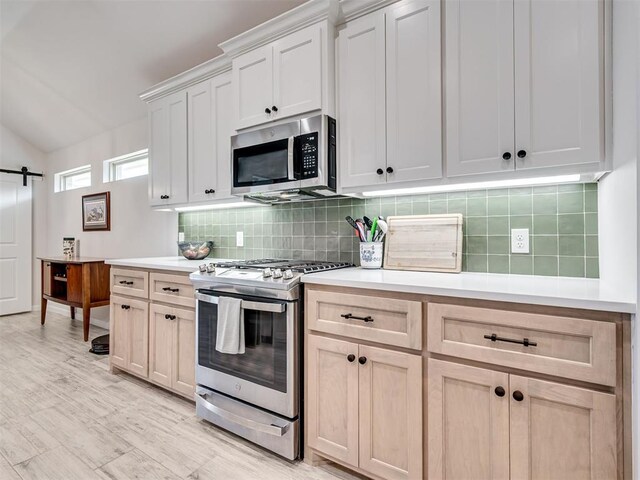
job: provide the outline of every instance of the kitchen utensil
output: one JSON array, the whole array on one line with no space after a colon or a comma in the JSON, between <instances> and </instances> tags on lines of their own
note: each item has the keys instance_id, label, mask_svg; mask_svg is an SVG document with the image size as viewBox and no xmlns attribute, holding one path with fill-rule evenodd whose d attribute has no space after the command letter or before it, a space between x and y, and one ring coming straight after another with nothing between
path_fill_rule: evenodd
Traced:
<instances>
[{"instance_id":1,"label":"kitchen utensil","mask_svg":"<svg viewBox=\"0 0 640 480\"><path fill-rule=\"evenodd\" d=\"M366 225L368 229L372 229L372 226L373 224L370 218L366 216L363 216L363 220L365 225Z\"/></svg>"},{"instance_id":2,"label":"kitchen utensil","mask_svg":"<svg viewBox=\"0 0 640 480\"><path fill-rule=\"evenodd\" d=\"M349 224L350 225L354 228L356 236L362 241L364 241L364 240L361 235L360 229L358 225L351 216L346 216L345 219Z\"/></svg>"},{"instance_id":3,"label":"kitchen utensil","mask_svg":"<svg viewBox=\"0 0 640 480\"><path fill-rule=\"evenodd\" d=\"M368 240L371 241L375 241L374 239L375 237L377 228L378 220L377 218L374 218L373 225L372 223L371 229Z\"/></svg>"},{"instance_id":4,"label":"kitchen utensil","mask_svg":"<svg viewBox=\"0 0 640 480\"><path fill-rule=\"evenodd\" d=\"M365 242L367 237L366 232L366 228L362 219L357 219L356 222L357 227L360 233L360 235L361 241Z\"/></svg>"},{"instance_id":5,"label":"kitchen utensil","mask_svg":"<svg viewBox=\"0 0 640 480\"><path fill-rule=\"evenodd\" d=\"M386 269L448 272L460 273L462 265L462 247L463 237L462 232L463 218L461 214L438 215L394 216L388 218L388 236L386 243L384 265Z\"/></svg>"},{"instance_id":6,"label":"kitchen utensil","mask_svg":"<svg viewBox=\"0 0 640 480\"><path fill-rule=\"evenodd\" d=\"M190 260L199 260L204 258L208 256L211 251L213 247L213 241L206 241L204 242L178 242L178 245L183 256Z\"/></svg>"}]
</instances>

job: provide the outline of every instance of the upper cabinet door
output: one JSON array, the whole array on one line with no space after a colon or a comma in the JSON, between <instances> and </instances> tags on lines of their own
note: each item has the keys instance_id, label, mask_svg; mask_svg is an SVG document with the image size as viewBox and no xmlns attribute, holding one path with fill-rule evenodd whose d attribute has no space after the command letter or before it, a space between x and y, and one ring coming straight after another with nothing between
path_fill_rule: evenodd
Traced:
<instances>
[{"instance_id":1,"label":"upper cabinet door","mask_svg":"<svg viewBox=\"0 0 640 480\"><path fill-rule=\"evenodd\" d=\"M187 98L186 91L181 91L150 103L149 119L150 123L149 140L150 149L149 156L151 165L149 179L149 190L150 202L152 206L186 203L187 199Z\"/></svg>"},{"instance_id":2,"label":"upper cabinet door","mask_svg":"<svg viewBox=\"0 0 640 480\"><path fill-rule=\"evenodd\" d=\"M267 122L272 119L271 115L264 110L271 110L273 105L273 71L272 67L273 55L273 45L268 45L241 55L233 61L233 76L235 111L237 112L236 129L241 129Z\"/></svg>"},{"instance_id":3,"label":"upper cabinet door","mask_svg":"<svg viewBox=\"0 0 640 480\"><path fill-rule=\"evenodd\" d=\"M440 178L442 174L441 62L440 17L440 0L418 0L410 3L403 2L386 10L386 97L387 119L387 182L396 182Z\"/></svg>"},{"instance_id":4,"label":"upper cabinet door","mask_svg":"<svg viewBox=\"0 0 640 480\"><path fill-rule=\"evenodd\" d=\"M601 121L603 114L603 68L602 41L604 1L569 0L557 1L531 0L517 0L515 4L515 85L516 151L520 153L516 160L518 169L547 167L593 163L597 165L603 157L603 132Z\"/></svg>"},{"instance_id":5,"label":"upper cabinet door","mask_svg":"<svg viewBox=\"0 0 640 480\"><path fill-rule=\"evenodd\" d=\"M612 479L617 477L616 399L615 395L528 378L511 375L511 406L510 437L511 477L524 480L531 479Z\"/></svg>"},{"instance_id":6,"label":"upper cabinet door","mask_svg":"<svg viewBox=\"0 0 640 480\"><path fill-rule=\"evenodd\" d=\"M217 185L215 193L212 195L215 199L231 197L231 137L234 133L232 123L232 74L230 72L214 77L211 81L211 93L213 105L213 148L215 153L216 163L214 164L217 171Z\"/></svg>"},{"instance_id":7,"label":"upper cabinet door","mask_svg":"<svg viewBox=\"0 0 640 480\"><path fill-rule=\"evenodd\" d=\"M273 72L274 90L272 110L274 119L296 115L321 108L322 104L322 72L321 29L320 25L314 25L289 35L273 44Z\"/></svg>"},{"instance_id":8,"label":"upper cabinet door","mask_svg":"<svg viewBox=\"0 0 640 480\"><path fill-rule=\"evenodd\" d=\"M374 13L351 22L340 32L338 41L339 47L339 135L340 149L339 160L341 187L356 187L386 183L386 126L385 83L385 25L384 14Z\"/></svg>"},{"instance_id":9,"label":"upper cabinet door","mask_svg":"<svg viewBox=\"0 0 640 480\"><path fill-rule=\"evenodd\" d=\"M211 81L207 80L188 89L188 153L189 201L201 201L214 198L210 191L217 191L217 173L215 167L216 155L214 141Z\"/></svg>"},{"instance_id":10,"label":"upper cabinet door","mask_svg":"<svg viewBox=\"0 0 640 480\"><path fill-rule=\"evenodd\" d=\"M513 1L497 0L448 0L444 3L445 13L445 66L446 118L446 163L448 176L495 172L514 169L516 155L514 149L514 100Z\"/></svg>"}]
</instances>

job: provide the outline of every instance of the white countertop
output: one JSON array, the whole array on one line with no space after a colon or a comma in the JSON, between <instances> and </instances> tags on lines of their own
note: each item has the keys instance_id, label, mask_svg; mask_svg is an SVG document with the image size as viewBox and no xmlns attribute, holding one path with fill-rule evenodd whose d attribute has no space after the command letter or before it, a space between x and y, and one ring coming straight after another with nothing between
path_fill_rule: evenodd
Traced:
<instances>
[{"instance_id":1,"label":"white countertop","mask_svg":"<svg viewBox=\"0 0 640 480\"><path fill-rule=\"evenodd\" d=\"M225 259L208 257L200 260L189 260L181 256L174 256L170 257L159 257L137 258L111 259L105 260L105 263L115 266L139 268L155 270L162 270L184 272L190 273L198 270L199 265L205 263L231 261L230 259Z\"/></svg>"},{"instance_id":2,"label":"white countertop","mask_svg":"<svg viewBox=\"0 0 640 480\"><path fill-rule=\"evenodd\" d=\"M303 275L302 279L304 283L411 293L522 303L627 313L635 313L636 305L633 299L625 298L611 286L597 279L477 273L464 272L459 274L386 270L368 270L360 268L350 268Z\"/></svg>"}]
</instances>

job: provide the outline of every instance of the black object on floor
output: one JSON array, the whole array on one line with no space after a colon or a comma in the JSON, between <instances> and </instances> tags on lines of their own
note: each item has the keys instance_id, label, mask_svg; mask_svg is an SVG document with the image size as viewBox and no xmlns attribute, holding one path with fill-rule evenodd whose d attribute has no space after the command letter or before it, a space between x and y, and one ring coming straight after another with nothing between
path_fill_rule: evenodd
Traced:
<instances>
[{"instance_id":1,"label":"black object on floor","mask_svg":"<svg viewBox=\"0 0 640 480\"><path fill-rule=\"evenodd\" d=\"M91 342L91 347L89 351L97 355L104 355L109 354L109 333L95 338Z\"/></svg>"}]
</instances>

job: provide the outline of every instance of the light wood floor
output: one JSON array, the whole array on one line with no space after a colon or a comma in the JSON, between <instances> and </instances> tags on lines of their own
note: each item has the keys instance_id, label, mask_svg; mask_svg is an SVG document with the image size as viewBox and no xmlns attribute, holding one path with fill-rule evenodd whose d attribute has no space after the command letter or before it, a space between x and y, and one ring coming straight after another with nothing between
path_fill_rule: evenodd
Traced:
<instances>
[{"instance_id":1,"label":"light wood floor","mask_svg":"<svg viewBox=\"0 0 640 480\"><path fill-rule=\"evenodd\" d=\"M194 404L125 374L115 375L108 374L108 359L88 353L89 344L82 341L82 323L48 312L46 327L41 327L37 313L0 317L0 479L167 479L216 480L239 479L281 480L298 479L323 480L356 478L329 465L314 468L300 462L290 463L196 418ZM107 332L92 326L91 339Z\"/></svg>"}]
</instances>

